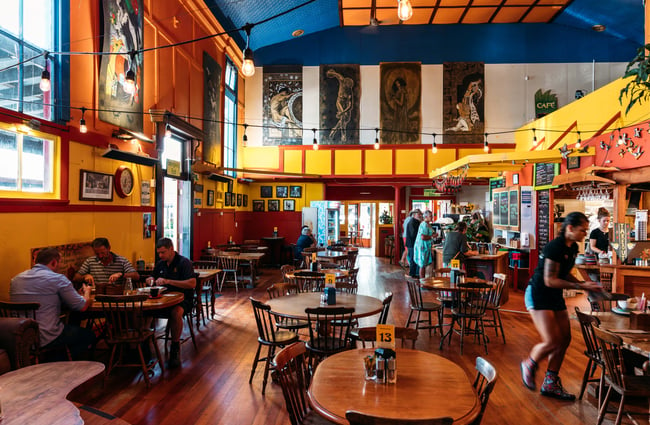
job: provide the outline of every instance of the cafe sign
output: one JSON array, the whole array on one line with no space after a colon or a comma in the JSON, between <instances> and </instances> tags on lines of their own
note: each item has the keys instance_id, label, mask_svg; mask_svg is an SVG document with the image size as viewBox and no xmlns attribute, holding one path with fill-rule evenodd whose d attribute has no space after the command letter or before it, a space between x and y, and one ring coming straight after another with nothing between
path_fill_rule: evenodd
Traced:
<instances>
[{"instance_id":1,"label":"cafe sign","mask_svg":"<svg viewBox=\"0 0 650 425\"><path fill-rule=\"evenodd\" d=\"M536 118L540 118L558 109L558 104L557 95L552 93L550 89L544 92L539 88L535 93L535 110Z\"/></svg>"},{"instance_id":2,"label":"cafe sign","mask_svg":"<svg viewBox=\"0 0 650 425\"><path fill-rule=\"evenodd\" d=\"M169 159L167 159L166 167L167 175L169 176L180 177L181 175L181 166L180 161L173 160Z\"/></svg>"}]
</instances>

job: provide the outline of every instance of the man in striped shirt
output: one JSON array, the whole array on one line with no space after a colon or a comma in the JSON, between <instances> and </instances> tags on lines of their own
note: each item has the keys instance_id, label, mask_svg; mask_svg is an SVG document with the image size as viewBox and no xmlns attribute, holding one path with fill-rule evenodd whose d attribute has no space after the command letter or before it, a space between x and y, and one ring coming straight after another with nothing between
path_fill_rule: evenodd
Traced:
<instances>
[{"instance_id":1,"label":"man in striped shirt","mask_svg":"<svg viewBox=\"0 0 650 425\"><path fill-rule=\"evenodd\" d=\"M135 281L139 280L140 276L129 261L124 257L111 252L109 240L105 238L96 238L92 243L92 247L96 255L86 259L75 275L72 281L104 286L110 284L115 285L123 283L127 277Z\"/></svg>"}]
</instances>

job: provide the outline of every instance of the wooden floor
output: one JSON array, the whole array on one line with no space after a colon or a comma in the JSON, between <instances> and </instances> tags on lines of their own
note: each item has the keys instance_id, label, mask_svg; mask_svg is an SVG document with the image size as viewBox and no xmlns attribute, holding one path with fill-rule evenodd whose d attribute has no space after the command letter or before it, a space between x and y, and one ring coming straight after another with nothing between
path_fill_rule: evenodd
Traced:
<instances>
[{"instance_id":1,"label":"wooden floor","mask_svg":"<svg viewBox=\"0 0 650 425\"><path fill-rule=\"evenodd\" d=\"M197 332L198 353L189 342L182 345L183 368L179 370L167 371L162 377L157 369L151 388L147 389L139 373L131 369L118 370L110 376L105 387L97 382L90 383L69 395L72 401L94 407L132 424L213 424L236 425L265 424L289 424L280 387L269 383L265 397L261 395L262 372L259 368L252 385L247 384L257 342L257 333L248 296L266 300L266 287L279 279L279 270L264 270L256 288L240 290L238 295L229 287L217 301L218 316ZM512 293L502 315L506 331L507 345L492 335L488 355L468 337L463 356L459 356L458 338L442 350L438 348L439 336L421 332L416 348L442 355L460 364L473 379L476 356L483 356L496 366L499 376L482 424L596 424L596 407L586 400L573 403L553 400L526 389L521 383L519 363L539 339L530 319L524 311L522 292ZM388 322L403 326L409 311L407 295L402 269L387 262L361 253L358 259L360 294L381 297L386 290L395 293ZM564 384L569 391L577 393L586 363L581 335L576 322L572 321L573 339L561 372ZM586 309L584 296L579 296L569 301ZM362 325L375 325L376 317L362 319Z\"/></svg>"}]
</instances>

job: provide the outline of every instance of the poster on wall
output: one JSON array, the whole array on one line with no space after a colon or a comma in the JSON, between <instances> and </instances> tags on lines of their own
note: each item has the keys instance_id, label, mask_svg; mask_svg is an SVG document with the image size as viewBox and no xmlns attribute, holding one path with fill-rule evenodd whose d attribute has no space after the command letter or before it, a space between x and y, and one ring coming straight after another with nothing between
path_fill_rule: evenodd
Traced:
<instances>
[{"instance_id":1,"label":"poster on wall","mask_svg":"<svg viewBox=\"0 0 650 425\"><path fill-rule=\"evenodd\" d=\"M203 77L204 83L203 116L203 129L204 133L203 148L203 160L217 166L221 166L221 150L220 113L219 109L220 103L220 97L221 67L207 52L203 52Z\"/></svg>"},{"instance_id":2,"label":"poster on wall","mask_svg":"<svg viewBox=\"0 0 650 425\"><path fill-rule=\"evenodd\" d=\"M421 125L421 63L380 63L380 115L381 143L411 143L418 142Z\"/></svg>"},{"instance_id":3,"label":"poster on wall","mask_svg":"<svg viewBox=\"0 0 650 425\"><path fill-rule=\"evenodd\" d=\"M143 239L146 239L151 238L151 226L152 214L149 212L145 213L143 213Z\"/></svg>"},{"instance_id":4,"label":"poster on wall","mask_svg":"<svg viewBox=\"0 0 650 425\"><path fill-rule=\"evenodd\" d=\"M151 184L149 180L143 180L141 183L141 204L142 206L146 206L150 205L151 201Z\"/></svg>"},{"instance_id":5,"label":"poster on wall","mask_svg":"<svg viewBox=\"0 0 650 425\"><path fill-rule=\"evenodd\" d=\"M485 95L484 62L455 62L453 63L443 63L443 115L444 143L484 143L485 123L484 103Z\"/></svg>"},{"instance_id":6,"label":"poster on wall","mask_svg":"<svg viewBox=\"0 0 650 425\"><path fill-rule=\"evenodd\" d=\"M302 99L303 92L302 67L297 65L295 66L265 66L263 70L263 108L264 112L263 123L263 145L267 146L288 145L302 145L302 110L303 106Z\"/></svg>"},{"instance_id":7,"label":"poster on wall","mask_svg":"<svg viewBox=\"0 0 650 425\"><path fill-rule=\"evenodd\" d=\"M359 144L360 110L360 65L320 65L320 127L319 144Z\"/></svg>"},{"instance_id":8,"label":"poster on wall","mask_svg":"<svg viewBox=\"0 0 650 425\"><path fill-rule=\"evenodd\" d=\"M99 78L98 108L99 120L136 132L143 132L143 55L141 51L144 47L143 40L143 13L142 0L103 0L103 42L101 63ZM127 77L132 72L134 85L127 83Z\"/></svg>"}]
</instances>

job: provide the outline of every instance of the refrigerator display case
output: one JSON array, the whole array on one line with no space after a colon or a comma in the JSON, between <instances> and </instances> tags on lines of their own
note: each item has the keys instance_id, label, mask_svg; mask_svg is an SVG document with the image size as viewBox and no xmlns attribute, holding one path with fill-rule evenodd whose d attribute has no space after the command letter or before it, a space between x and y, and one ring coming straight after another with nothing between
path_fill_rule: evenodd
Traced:
<instances>
[{"instance_id":1,"label":"refrigerator display case","mask_svg":"<svg viewBox=\"0 0 650 425\"><path fill-rule=\"evenodd\" d=\"M338 242L339 236L339 226L340 202L336 201L311 201L310 206L317 209L317 214L316 227L314 230L314 236L317 238L318 246L326 246Z\"/></svg>"}]
</instances>

